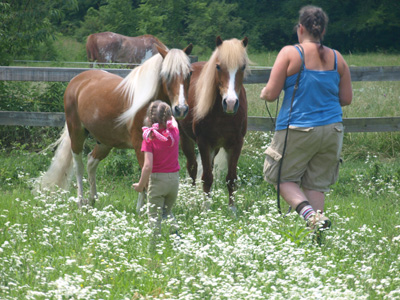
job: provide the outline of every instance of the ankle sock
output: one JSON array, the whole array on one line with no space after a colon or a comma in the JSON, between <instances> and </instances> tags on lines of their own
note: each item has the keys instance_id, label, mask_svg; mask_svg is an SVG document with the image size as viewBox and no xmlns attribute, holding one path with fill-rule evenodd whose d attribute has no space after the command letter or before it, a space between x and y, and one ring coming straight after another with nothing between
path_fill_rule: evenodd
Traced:
<instances>
[{"instance_id":1,"label":"ankle sock","mask_svg":"<svg viewBox=\"0 0 400 300\"><path fill-rule=\"evenodd\" d=\"M316 213L308 201L303 201L296 207L296 211L299 215L303 217L306 222L310 217L311 217L316 214Z\"/></svg>"}]
</instances>

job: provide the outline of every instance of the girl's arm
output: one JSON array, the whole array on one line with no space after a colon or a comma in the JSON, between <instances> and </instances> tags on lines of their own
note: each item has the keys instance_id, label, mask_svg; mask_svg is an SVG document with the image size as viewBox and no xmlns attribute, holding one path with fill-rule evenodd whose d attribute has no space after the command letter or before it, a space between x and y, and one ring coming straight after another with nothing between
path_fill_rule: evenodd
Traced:
<instances>
[{"instance_id":1,"label":"girl's arm","mask_svg":"<svg viewBox=\"0 0 400 300\"><path fill-rule=\"evenodd\" d=\"M144 164L142 169L141 176L139 182L132 185L134 189L138 192L143 192L144 189L148 184L149 179L152 172L153 162L153 153L149 152L144 152Z\"/></svg>"}]
</instances>

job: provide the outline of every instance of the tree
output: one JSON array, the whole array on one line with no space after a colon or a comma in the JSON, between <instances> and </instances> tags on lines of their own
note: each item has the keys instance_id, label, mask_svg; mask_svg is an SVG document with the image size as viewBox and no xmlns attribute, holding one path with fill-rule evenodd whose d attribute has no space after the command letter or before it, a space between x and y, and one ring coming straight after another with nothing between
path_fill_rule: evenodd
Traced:
<instances>
[{"instance_id":1,"label":"tree","mask_svg":"<svg viewBox=\"0 0 400 300\"><path fill-rule=\"evenodd\" d=\"M230 4L223 1L216 1L218 0L208 1L201 0L199 1L194 1L189 3L188 24L186 38L196 46L202 46L206 48L215 49L215 40L217 36L221 36L224 39L237 38L241 39L245 36L244 29L244 22L240 17L236 17L234 13L238 9L238 5L234 3Z\"/></svg>"},{"instance_id":2,"label":"tree","mask_svg":"<svg viewBox=\"0 0 400 300\"><path fill-rule=\"evenodd\" d=\"M76 35L77 39L82 42L85 42L88 35L99 32L109 31L129 36L134 36L138 35L138 14L135 10L138 6L138 1L126 0L106 0L98 9L92 8L94 7L89 8L83 22L81 22L81 26L79 30L77 30Z\"/></svg>"},{"instance_id":3,"label":"tree","mask_svg":"<svg viewBox=\"0 0 400 300\"><path fill-rule=\"evenodd\" d=\"M188 5L188 1L184 0L166 0L162 1L154 0L144 0L136 11L139 19L138 26L138 32L141 34L151 34L157 36L165 44L170 48L182 48L188 45L185 37L187 31Z\"/></svg>"},{"instance_id":4,"label":"tree","mask_svg":"<svg viewBox=\"0 0 400 300\"><path fill-rule=\"evenodd\" d=\"M51 39L55 39L56 25L63 17L63 11L67 9L73 9L77 4L76 0L62 1L64 0L47 1L14 0L16 1L6 1L0 2L0 64L4 65L8 65L11 60L28 54L32 56L36 53L43 51L40 46L51 48Z\"/></svg>"}]
</instances>

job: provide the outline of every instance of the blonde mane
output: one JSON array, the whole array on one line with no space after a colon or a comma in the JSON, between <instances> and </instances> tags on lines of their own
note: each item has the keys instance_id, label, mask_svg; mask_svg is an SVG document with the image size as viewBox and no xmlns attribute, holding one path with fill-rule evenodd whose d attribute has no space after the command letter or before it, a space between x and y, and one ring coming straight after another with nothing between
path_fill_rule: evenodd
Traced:
<instances>
[{"instance_id":1,"label":"blonde mane","mask_svg":"<svg viewBox=\"0 0 400 300\"><path fill-rule=\"evenodd\" d=\"M176 49L171 49L164 58L164 60L160 54L155 55L140 66L132 70L117 87L116 89L126 96L128 103L128 108L122 115L117 118L117 126L126 125L131 126L137 112L157 96L157 94L161 85L161 79L169 80L175 76L179 75L188 76L190 72L190 59L182 50Z\"/></svg>"},{"instance_id":2,"label":"blonde mane","mask_svg":"<svg viewBox=\"0 0 400 300\"><path fill-rule=\"evenodd\" d=\"M234 70L246 65L245 73L245 77L248 73L248 67L250 63L246 49L240 40L235 39L225 41L215 49L208 62L204 66L197 81L195 92L196 93L194 111L194 119L197 120L204 118L206 116L213 106L215 101L217 91L216 80L216 64L218 63L223 67L229 70Z\"/></svg>"},{"instance_id":3,"label":"blonde mane","mask_svg":"<svg viewBox=\"0 0 400 300\"><path fill-rule=\"evenodd\" d=\"M161 76L167 81L171 80L173 77L181 75L185 78L189 75L191 71L191 67L190 58L182 50L178 49L171 49L166 56L162 64L161 72Z\"/></svg>"}]
</instances>

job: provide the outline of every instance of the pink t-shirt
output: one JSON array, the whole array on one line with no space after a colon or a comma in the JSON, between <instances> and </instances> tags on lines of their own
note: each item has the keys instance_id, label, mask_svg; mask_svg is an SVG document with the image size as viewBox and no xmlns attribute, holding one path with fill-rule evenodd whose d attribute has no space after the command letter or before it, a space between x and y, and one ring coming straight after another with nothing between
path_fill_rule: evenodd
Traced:
<instances>
[{"instance_id":1,"label":"pink t-shirt","mask_svg":"<svg viewBox=\"0 0 400 300\"><path fill-rule=\"evenodd\" d=\"M146 139L143 139L141 150L143 152L149 152L153 153L153 164L152 173L170 173L179 171L180 168L178 159L179 155L179 130L177 127L173 127L168 129L173 139L173 141L170 136L167 141L162 141L158 139L154 136L146 141ZM165 136L168 136L164 130L159 130L160 133Z\"/></svg>"}]
</instances>

